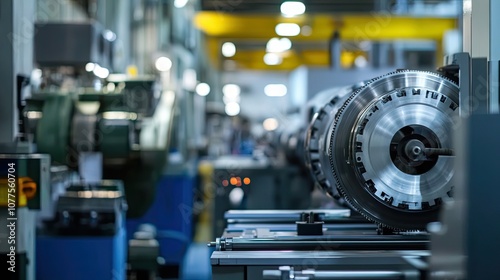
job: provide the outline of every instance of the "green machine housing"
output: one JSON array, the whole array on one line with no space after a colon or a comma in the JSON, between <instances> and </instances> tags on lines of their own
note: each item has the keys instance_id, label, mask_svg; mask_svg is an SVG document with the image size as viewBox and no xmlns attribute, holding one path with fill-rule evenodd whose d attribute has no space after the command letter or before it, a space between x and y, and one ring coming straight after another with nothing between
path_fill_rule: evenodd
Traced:
<instances>
[{"instance_id":1,"label":"green machine housing","mask_svg":"<svg viewBox=\"0 0 500 280\"><path fill-rule=\"evenodd\" d=\"M41 92L33 95L27 102L24 112L24 124L27 135L37 146L37 153L51 154L52 163L65 165L74 170L78 170L83 153L102 153L102 178L120 180L124 181L127 202L129 206L128 217L133 218L142 216L153 202L156 189L156 184L167 162L168 153L175 101L175 92L159 90L158 83L153 79L137 79L111 80L113 91L49 92Z\"/></svg>"}]
</instances>

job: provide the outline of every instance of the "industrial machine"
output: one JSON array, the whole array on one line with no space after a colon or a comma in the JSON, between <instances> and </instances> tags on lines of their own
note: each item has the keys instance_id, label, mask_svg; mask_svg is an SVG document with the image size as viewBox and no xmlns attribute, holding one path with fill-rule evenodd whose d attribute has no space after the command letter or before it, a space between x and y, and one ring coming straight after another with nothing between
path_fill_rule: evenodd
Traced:
<instances>
[{"instance_id":1,"label":"industrial machine","mask_svg":"<svg viewBox=\"0 0 500 280\"><path fill-rule=\"evenodd\" d=\"M497 160L500 155L498 130L500 121L499 83L500 59L499 42L493 34L500 26L498 15L500 2L484 0L463 1L463 52L446 56L442 67L434 73L410 70L399 70L366 82L360 89L339 88L329 91L330 96L317 111L305 135L305 161L318 185L345 209L309 209L301 211L229 211L224 215L228 225L222 236L209 244L216 249L211 258L214 279L500 279L498 267L500 246L498 239L500 228L491 216L499 212L498 197Z\"/></svg>"},{"instance_id":2,"label":"industrial machine","mask_svg":"<svg viewBox=\"0 0 500 280\"><path fill-rule=\"evenodd\" d=\"M350 207L385 228L396 230L423 230L429 222L437 220L438 209L442 202L451 198L453 171L453 150L451 133L458 120L458 86L445 77L432 73L402 70L369 81L365 86L349 94L342 92L332 96L331 100L314 116L306 137L307 162L318 184L334 198L345 200Z\"/></svg>"},{"instance_id":3,"label":"industrial machine","mask_svg":"<svg viewBox=\"0 0 500 280\"><path fill-rule=\"evenodd\" d=\"M110 75L113 63L112 41L115 34L94 22L84 22L75 24L49 23L35 24L31 17L34 13L35 1L19 4L15 0L2 4L2 21L0 33L6 36L15 36L15 40L2 47L6 57L2 66L2 80L6 93L2 96L0 154L0 185L2 217L8 220L9 208L12 212L12 232L1 230L2 245L0 251L16 272L15 279L86 279L90 276L94 279L125 279L127 267L127 243L137 228L131 229L128 238L126 219L141 217L150 209L156 197L156 187L166 166L175 104L175 92L164 90L154 76L142 76ZM142 251L133 250L132 269L144 269ZM21 20L36 30L28 39L19 24ZM16 245L4 243L10 233L15 239ZM154 270L159 261L155 258L148 266Z\"/></svg>"},{"instance_id":4,"label":"industrial machine","mask_svg":"<svg viewBox=\"0 0 500 280\"><path fill-rule=\"evenodd\" d=\"M114 33L94 21L77 23L40 23L36 25L35 46L36 76L40 80L36 91L24 102L22 123L26 139L36 144L38 152L51 155L53 164L66 167L77 176L59 198L52 216L45 216L40 224L37 245L38 256L42 256L54 247L58 248L60 257L44 259L38 263L38 275L43 278L60 279L94 276L100 279L140 279L158 276L164 278L177 277L192 236L191 213L195 180L193 164L172 149L171 142L178 100L175 88L167 83L164 75L112 74ZM106 251L98 265L92 265L96 261L93 257L82 258L79 252L96 247ZM63 269L58 268L63 257L67 261L75 257L74 265ZM54 52L59 47L64 48L63 52Z\"/></svg>"},{"instance_id":5,"label":"industrial machine","mask_svg":"<svg viewBox=\"0 0 500 280\"><path fill-rule=\"evenodd\" d=\"M464 161L473 148L461 139L479 139L468 131L475 131L481 120L491 124L498 115L480 116L471 108L488 109L487 99L477 99L479 80L489 72L485 59L472 58L465 52L447 58L445 67L440 68L436 73L411 70L399 70L366 82L359 88L344 87L330 90L330 97L314 115L304 137L305 161L317 185L341 205L341 209L321 209L285 211L228 211L225 215L227 226L222 236L209 244L217 250L211 255L213 279L426 279L432 277L439 279L464 279L468 276L488 277L495 274L491 261L470 246L480 241L471 241L475 230L465 230L461 213L482 212L465 206L465 195L485 199L484 190L476 194L465 185L473 177L478 181L480 171ZM473 254L484 262L467 259L466 254ZM440 215L444 205L447 211L443 222ZM480 209L479 200L473 199L471 203ZM459 202L453 199L455 192L459 192ZM489 256L494 258L491 250L485 248ZM462 117L472 115L465 123ZM460 159L458 170L456 164L457 155ZM465 176L464 169L471 177Z\"/></svg>"},{"instance_id":6,"label":"industrial machine","mask_svg":"<svg viewBox=\"0 0 500 280\"><path fill-rule=\"evenodd\" d=\"M310 198L309 200L310 189L304 188L304 185L308 185L310 181L308 177L303 175L299 166L280 164L273 162L267 158L263 158L259 159L246 156L225 156L213 161L213 171L210 175L213 185L214 200L211 210L215 225L213 228L212 236L216 237L222 235L227 224L223 214L230 209L245 209L249 210L276 209L302 209L310 205ZM281 196L282 192L286 192L288 196Z\"/></svg>"},{"instance_id":7,"label":"industrial machine","mask_svg":"<svg viewBox=\"0 0 500 280\"><path fill-rule=\"evenodd\" d=\"M174 92L161 92L154 79L138 79L118 80L111 77L106 81L114 86L116 90L105 92L38 92L26 101L25 112L26 136L36 144L39 152L51 155L54 163L66 166L80 177L69 183L68 188L57 198L54 216L44 218L40 225L37 238L38 274L41 278L63 279L95 275L107 279L125 279L127 256L127 240L132 238L136 228L130 228L127 238L127 219L141 217L151 208L156 196L156 187L167 161L169 139L175 96ZM97 266L94 258L81 258L82 251L100 248L104 251ZM63 271L59 267L64 260L74 264ZM58 251L54 258L42 258L46 253Z\"/></svg>"},{"instance_id":8,"label":"industrial machine","mask_svg":"<svg viewBox=\"0 0 500 280\"><path fill-rule=\"evenodd\" d=\"M330 100L314 115L310 125L303 135L305 160L318 186L343 205L345 209L284 211L228 211L225 216L228 225L223 235L210 245L216 248L212 260L214 279L263 279L291 279L295 273L312 280L322 276L329 277L317 279L417 279L424 273L411 262L422 262L429 255L429 234L425 231L427 223L437 221L439 206L452 198L453 161L452 130L458 119L458 85L443 75L435 73L407 70L400 70L367 82L359 88L343 87L331 92ZM292 251L288 254L282 254L281 250ZM291 266L285 269L282 265ZM324 271L335 271L329 274Z\"/></svg>"}]
</instances>

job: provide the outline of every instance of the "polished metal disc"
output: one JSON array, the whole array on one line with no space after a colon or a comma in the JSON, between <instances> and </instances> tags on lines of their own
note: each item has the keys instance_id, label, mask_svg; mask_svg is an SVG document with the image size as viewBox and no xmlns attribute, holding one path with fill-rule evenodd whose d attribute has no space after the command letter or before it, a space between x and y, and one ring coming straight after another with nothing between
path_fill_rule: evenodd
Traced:
<instances>
[{"instance_id":1,"label":"polished metal disc","mask_svg":"<svg viewBox=\"0 0 500 280\"><path fill-rule=\"evenodd\" d=\"M364 87L350 95L343 105L335 114L335 119L329 130L329 146L327 151L332 175L342 195L350 205L369 219L389 228L407 230L425 229L426 224L437 219L437 211L442 201L450 198L452 193L453 163L453 151L452 134L458 120L458 88L456 84L435 73L405 70L392 73L373 80Z\"/></svg>"}]
</instances>

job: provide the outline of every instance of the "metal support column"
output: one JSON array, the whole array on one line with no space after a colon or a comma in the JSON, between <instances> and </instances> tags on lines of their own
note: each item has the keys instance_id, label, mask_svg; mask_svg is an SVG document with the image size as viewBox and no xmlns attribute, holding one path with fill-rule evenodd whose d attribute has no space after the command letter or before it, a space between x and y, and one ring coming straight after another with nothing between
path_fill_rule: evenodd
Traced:
<instances>
[{"instance_id":1,"label":"metal support column","mask_svg":"<svg viewBox=\"0 0 500 280\"><path fill-rule=\"evenodd\" d=\"M500 10L500 1L490 1L490 26L489 33L490 46L489 78L489 85L490 101L490 105L489 109L491 113L500 113L500 91L499 87L500 81L500 37L498 37L496 33L500 28L500 17L498 13Z\"/></svg>"},{"instance_id":2,"label":"metal support column","mask_svg":"<svg viewBox=\"0 0 500 280\"><path fill-rule=\"evenodd\" d=\"M18 172L18 177L27 176L33 179L34 175L28 167L26 155L11 155L21 151L17 142L19 134L19 116L22 85L21 81L30 77L33 67L33 45L35 13L35 0L2 0L0 4L0 83L1 87L0 96L0 145L1 179L5 179L7 174ZM2 192L3 200L0 216L5 221L15 215L16 220L9 220L8 227L4 224L0 230L0 250L2 262L2 274L10 279L35 279L35 262L34 253L35 219L34 212L29 210L29 205L22 204L19 199L21 192L19 188L16 192L16 202L6 201L7 191L4 183ZM16 168L12 173L7 173L7 162ZM7 237L16 236L7 242ZM13 270L7 271L6 264ZM49 169L46 165L45 171ZM12 204L16 207L8 206Z\"/></svg>"},{"instance_id":3,"label":"metal support column","mask_svg":"<svg viewBox=\"0 0 500 280\"><path fill-rule=\"evenodd\" d=\"M478 113L495 113L499 112L499 107L500 55L500 39L495 33L500 27L500 19L497 12L500 11L500 2L489 0L463 0L463 44L464 52L468 52L473 59L471 67L479 70L474 75L475 79L471 80L472 86L472 102L475 102L471 109ZM481 58L484 60L473 60L477 58Z\"/></svg>"},{"instance_id":4,"label":"metal support column","mask_svg":"<svg viewBox=\"0 0 500 280\"><path fill-rule=\"evenodd\" d=\"M428 227L433 232L430 277L434 279L498 279L500 275L497 265L500 260L498 253L500 248L497 238L500 233L500 226L496 223L492 223L489 214L500 211L496 198L500 195L496 173L498 169L495 163L500 155L498 147L500 122L500 115L498 115L499 99L499 81L500 39L494 34L500 26L500 20L497 16L500 11L500 0L464 0L463 32L465 53L454 55L454 60L460 67L460 102L462 121L456 132L457 152L455 172L459 175L455 177L454 202L445 206L442 215L443 227L439 223ZM484 227L487 231L477 231Z\"/></svg>"},{"instance_id":5,"label":"metal support column","mask_svg":"<svg viewBox=\"0 0 500 280\"><path fill-rule=\"evenodd\" d=\"M33 68L33 45L35 10L35 0L20 1L10 0L0 1L0 85L2 85L2 91L0 95L0 152L15 152L15 141L18 134L18 88L17 81L19 76L30 76Z\"/></svg>"}]
</instances>

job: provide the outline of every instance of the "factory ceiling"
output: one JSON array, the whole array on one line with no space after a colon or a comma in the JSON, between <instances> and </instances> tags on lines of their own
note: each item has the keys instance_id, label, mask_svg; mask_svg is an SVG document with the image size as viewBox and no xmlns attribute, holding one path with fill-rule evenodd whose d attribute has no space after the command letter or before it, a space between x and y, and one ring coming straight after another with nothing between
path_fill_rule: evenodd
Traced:
<instances>
[{"instance_id":1,"label":"factory ceiling","mask_svg":"<svg viewBox=\"0 0 500 280\"><path fill-rule=\"evenodd\" d=\"M207 11L215 11L237 13L254 13L257 11L260 13L276 13L279 9L280 5L285 1L281 0L202 0L202 10ZM371 11L383 2L395 2L393 1L363 0L340 0L335 1L329 0L309 0L303 1L307 6L307 11L313 13L340 13L365 12L369 12Z\"/></svg>"},{"instance_id":2,"label":"factory ceiling","mask_svg":"<svg viewBox=\"0 0 500 280\"><path fill-rule=\"evenodd\" d=\"M368 57L368 53L360 45L367 41L410 40L433 40L440 47L444 33L458 26L456 18L398 15L387 12L396 1L358 0L341 0L337 1L321 0L311 0L303 1L306 7L305 14L290 17L284 16L280 11L281 0L201 0L201 9L194 18L194 25L206 35L206 50L213 63L221 68L229 65L231 69L238 68L264 70L291 70L301 65L316 67L325 67L330 65L330 42L335 34L343 41L340 60L343 67L351 67L358 56ZM287 37L292 44L290 48L272 55L279 55L279 61L270 65L263 60L268 52L266 45L270 39L275 38ZM300 32L294 36L278 36L276 26L280 23L292 23L300 26ZM225 42L232 42L236 48L235 54L225 58L220 50ZM433 4L443 1L431 0L422 2Z\"/></svg>"}]
</instances>

